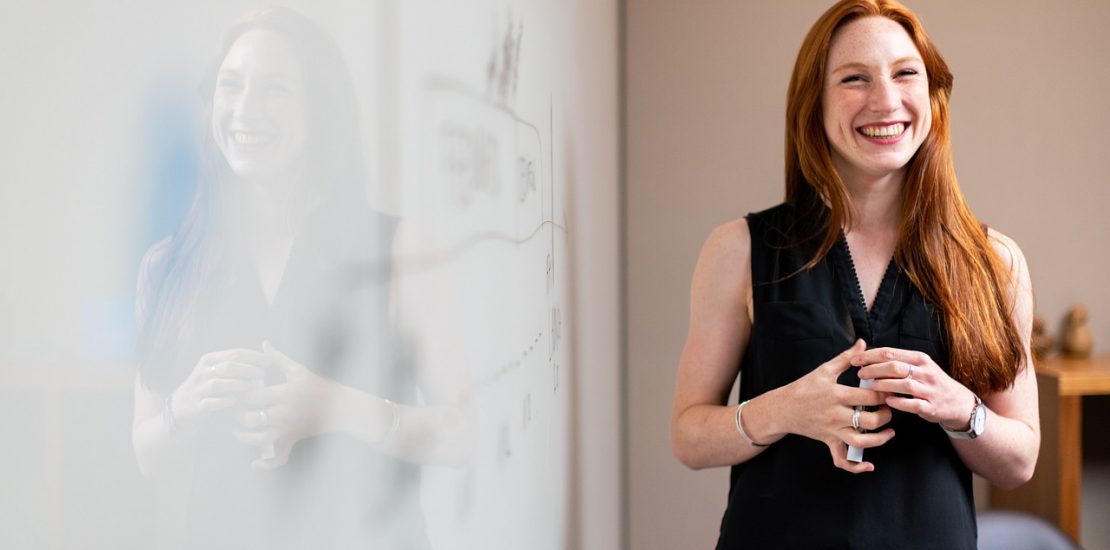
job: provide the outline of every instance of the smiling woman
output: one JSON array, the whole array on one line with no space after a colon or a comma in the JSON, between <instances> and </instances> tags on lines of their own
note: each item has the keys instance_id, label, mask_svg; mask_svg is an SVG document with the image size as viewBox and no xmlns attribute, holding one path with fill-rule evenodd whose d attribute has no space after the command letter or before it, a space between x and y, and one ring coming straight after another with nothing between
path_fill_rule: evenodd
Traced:
<instances>
[{"instance_id":1,"label":"smiling woman","mask_svg":"<svg viewBox=\"0 0 1110 550\"><path fill-rule=\"evenodd\" d=\"M829 69L822 100L825 131L829 138L838 174L847 180L877 177L903 170L931 130L931 119L927 71L914 44L901 26L890 19L873 17L860 19L847 24L833 37L828 56Z\"/></svg>"},{"instance_id":2,"label":"smiling woman","mask_svg":"<svg viewBox=\"0 0 1110 550\"><path fill-rule=\"evenodd\" d=\"M288 41L275 31L259 29L246 32L237 39L227 54L217 74L213 105L212 128L213 138L232 170L239 176L246 179L265 177L274 178L283 174L296 174L295 164L301 160L305 138L305 102L301 71Z\"/></svg>"},{"instance_id":3,"label":"smiling woman","mask_svg":"<svg viewBox=\"0 0 1110 550\"><path fill-rule=\"evenodd\" d=\"M842 0L828 10L810 29L799 52L787 94L786 203L720 226L707 239L693 277L689 333L680 363L672 413L672 440L675 454L690 468L732 466L731 485L717 547L976 548L976 526L971 485L972 471L1005 488L1028 481L1040 446L1036 385L1029 358L1033 297L1024 258L1013 240L980 224L961 197L951 160L948 111L953 76L914 14L890 0ZM739 403L728 405L728 394L739 376Z\"/></svg>"},{"instance_id":4,"label":"smiling woman","mask_svg":"<svg viewBox=\"0 0 1110 550\"><path fill-rule=\"evenodd\" d=\"M143 261L138 283L139 372L136 378L132 441L139 468L148 477L172 480L186 515L176 519L182 534L168 537L186 548L338 548L357 547L426 548L430 545L419 502L419 464L461 462L469 440L466 389L457 370L423 364L407 356L392 312L405 309L406 297L393 286L393 250L405 231L397 219L367 207L354 91L338 48L324 32L299 14L281 8L252 12L229 30L207 87L209 139L193 205L181 227L150 249Z\"/></svg>"}]
</instances>

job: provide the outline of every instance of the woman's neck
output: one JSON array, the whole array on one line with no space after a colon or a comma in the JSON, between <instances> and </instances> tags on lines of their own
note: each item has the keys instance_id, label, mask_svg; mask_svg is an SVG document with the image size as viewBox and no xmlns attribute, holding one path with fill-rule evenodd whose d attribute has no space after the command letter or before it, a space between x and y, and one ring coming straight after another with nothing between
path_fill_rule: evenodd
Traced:
<instances>
[{"instance_id":1,"label":"woman's neck","mask_svg":"<svg viewBox=\"0 0 1110 550\"><path fill-rule=\"evenodd\" d=\"M294 207L293 186L289 181L272 180L264 182L254 181L242 181L241 208L243 226L256 244L260 241L285 241L291 239L294 233L293 214Z\"/></svg>"},{"instance_id":2,"label":"woman's neck","mask_svg":"<svg viewBox=\"0 0 1110 550\"><path fill-rule=\"evenodd\" d=\"M901 172L878 178L858 178L854 180L846 180L845 184L854 209L854 218L852 227L847 229L854 232L894 234L897 230L900 219L901 193L903 178Z\"/></svg>"}]
</instances>

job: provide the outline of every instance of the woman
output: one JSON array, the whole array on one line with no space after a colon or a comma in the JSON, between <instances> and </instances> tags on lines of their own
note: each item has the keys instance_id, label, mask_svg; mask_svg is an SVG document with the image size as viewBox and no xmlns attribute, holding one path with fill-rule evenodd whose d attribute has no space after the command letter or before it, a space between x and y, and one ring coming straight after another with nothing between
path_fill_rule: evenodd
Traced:
<instances>
[{"instance_id":1,"label":"woman","mask_svg":"<svg viewBox=\"0 0 1110 550\"><path fill-rule=\"evenodd\" d=\"M454 463L464 460L467 449L465 386L455 372L411 363L395 327L402 323L421 323L418 312L399 320L391 313L406 312L406 285L393 284L391 250L406 237L395 219L367 209L354 89L337 47L325 33L298 14L279 8L251 13L228 31L206 92L208 104L202 173L194 203L181 228L148 251L140 271L137 310L141 331L132 441L140 468L146 476L176 480L185 485L184 547L239 548L429 547L418 500L419 463ZM417 407L417 386L426 405ZM451 344L437 337L437 349ZM422 284L420 294L435 291Z\"/></svg>"},{"instance_id":2,"label":"woman","mask_svg":"<svg viewBox=\"0 0 1110 550\"><path fill-rule=\"evenodd\" d=\"M690 330L679 368L672 418L674 453L690 468L732 465L729 497L717 548L753 547L976 548L976 531L970 474L974 472L1007 489L1030 479L1039 449L1037 391L1029 351L1033 300L1025 259L1012 239L977 222L960 194L951 158L948 103L953 76L914 14L889 0L842 0L827 11L806 35L787 92L786 203L716 228L703 247L693 279ZM740 379L739 405L725 405L737 375Z\"/></svg>"}]
</instances>

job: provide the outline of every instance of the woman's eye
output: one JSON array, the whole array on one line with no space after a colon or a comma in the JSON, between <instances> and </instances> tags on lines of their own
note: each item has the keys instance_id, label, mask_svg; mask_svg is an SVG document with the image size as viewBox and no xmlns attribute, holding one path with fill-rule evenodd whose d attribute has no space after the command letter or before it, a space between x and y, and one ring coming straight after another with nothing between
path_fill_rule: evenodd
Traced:
<instances>
[{"instance_id":1,"label":"woman's eye","mask_svg":"<svg viewBox=\"0 0 1110 550\"><path fill-rule=\"evenodd\" d=\"M910 76L917 75L918 71L914 69L904 69L897 72L895 76Z\"/></svg>"},{"instance_id":2,"label":"woman's eye","mask_svg":"<svg viewBox=\"0 0 1110 550\"><path fill-rule=\"evenodd\" d=\"M225 78L217 80L217 87L224 90L235 90L241 88L241 84L238 80L234 79Z\"/></svg>"},{"instance_id":3,"label":"woman's eye","mask_svg":"<svg viewBox=\"0 0 1110 550\"><path fill-rule=\"evenodd\" d=\"M845 77L841 81L841 83L850 83L862 81L862 75L850 75Z\"/></svg>"}]
</instances>

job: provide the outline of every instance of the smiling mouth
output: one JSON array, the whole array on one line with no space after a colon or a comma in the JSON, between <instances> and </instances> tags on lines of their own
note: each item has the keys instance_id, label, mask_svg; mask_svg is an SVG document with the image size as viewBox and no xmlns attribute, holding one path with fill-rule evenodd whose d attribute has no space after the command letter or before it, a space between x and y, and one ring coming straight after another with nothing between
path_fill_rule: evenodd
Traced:
<instances>
[{"instance_id":1,"label":"smiling mouth","mask_svg":"<svg viewBox=\"0 0 1110 550\"><path fill-rule=\"evenodd\" d=\"M233 131L231 134L231 139L233 143L239 146L250 147L262 147L270 145L276 142L276 138L273 134L256 132Z\"/></svg>"},{"instance_id":2,"label":"smiling mouth","mask_svg":"<svg viewBox=\"0 0 1110 550\"><path fill-rule=\"evenodd\" d=\"M869 138L888 139L899 137L905 132L907 125L906 123L899 122L887 125L878 125L864 126L856 129L859 133Z\"/></svg>"}]
</instances>

